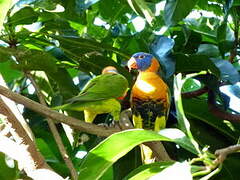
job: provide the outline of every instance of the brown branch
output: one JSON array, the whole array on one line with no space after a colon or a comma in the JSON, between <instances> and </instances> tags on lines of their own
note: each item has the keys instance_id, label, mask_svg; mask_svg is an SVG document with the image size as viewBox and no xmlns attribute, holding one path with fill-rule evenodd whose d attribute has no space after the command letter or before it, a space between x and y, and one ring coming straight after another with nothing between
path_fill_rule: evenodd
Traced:
<instances>
[{"instance_id":1,"label":"brown branch","mask_svg":"<svg viewBox=\"0 0 240 180\"><path fill-rule=\"evenodd\" d=\"M191 98L196 97L208 92L208 88L206 86L204 87L194 91L188 92L184 92L182 93L182 97L187 98Z\"/></svg>"},{"instance_id":2,"label":"brown branch","mask_svg":"<svg viewBox=\"0 0 240 180\"><path fill-rule=\"evenodd\" d=\"M228 120L234 122L240 122L240 115L238 114L232 114L223 110L216 105L216 98L214 92L207 87L206 86L202 88L194 91L188 92L183 92L182 95L185 98L193 98L201 95L205 93L208 93L208 105L209 111L217 117L219 118Z\"/></svg>"},{"instance_id":3,"label":"brown branch","mask_svg":"<svg viewBox=\"0 0 240 180\"><path fill-rule=\"evenodd\" d=\"M150 141L152 142L147 142L143 144L147 146L152 150L155 157L156 157L156 161L172 161L172 160L168 154L166 150L161 141Z\"/></svg>"},{"instance_id":4,"label":"brown branch","mask_svg":"<svg viewBox=\"0 0 240 180\"><path fill-rule=\"evenodd\" d=\"M222 119L224 119L234 122L238 122L239 124L240 120L240 115L238 114L232 114L221 109L216 105L216 98L214 92L211 90L209 90L208 93L208 107L210 112L216 116Z\"/></svg>"},{"instance_id":5,"label":"brown branch","mask_svg":"<svg viewBox=\"0 0 240 180\"><path fill-rule=\"evenodd\" d=\"M73 179L76 180L77 180L78 176L78 175L74 166L71 160L68 155L61 138L56 127L56 126L52 120L48 118L46 118L47 120L47 122L55 140L61 154L70 172ZM44 95L42 94L38 85L31 74L29 73L25 73L26 75L30 80L35 89L40 102L42 105L47 106L46 101L45 103Z\"/></svg>"},{"instance_id":6,"label":"brown branch","mask_svg":"<svg viewBox=\"0 0 240 180\"><path fill-rule=\"evenodd\" d=\"M45 161L43 157L37 149L34 142L27 133L22 124L20 118L15 115L18 113L14 113L14 108L13 110L12 103L14 106L14 103L8 99L0 95L0 113L6 116L5 122L10 128L10 132L12 136L18 145L23 148L26 149L26 157L25 155L23 161L19 162L23 167L26 173L29 175L34 171L37 169L50 169L50 168ZM7 91L11 91L4 87L5 83L1 76L0 77L0 81L1 87L5 89Z\"/></svg>"},{"instance_id":7,"label":"brown branch","mask_svg":"<svg viewBox=\"0 0 240 180\"><path fill-rule=\"evenodd\" d=\"M215 159L215 164L219 164L223 163L223 162L229 154L235 153L239 151L240 151L240 144L236 144L238 145L233 145L226 148L216 150L215 153L215 154L217 157L216 161Z\"/></svg>"},{"instance_id":8,"label":"brown branch","mask_svg":"<svg viewBox=\"0 0 240 180\"><path fill-rule=\"evenodd\" d=\"M69 125L73 128L80 131L85 132L92 134L94 134L100 136L108 136L112 134L120 131L120 128L104 127L89 123L87 123L78 119L68 116L67 116L40 104L25 97L19 94L15 93L4 87L0 85L0 94L16 102L17 103L22 104L32 110L39 113L44 116L54 120L58 122L64 123Z\"/></svg>"},{"instance_id":9,"label":"brown branch","mask_svg":"<svg viewBox=\"0 0 240 180\"><path fill-rule=\"evenodd\" d=\"M5 154L11 158L15 160L19 163L19 166L23 166L28 176L32 178L33 179L41 179L44 177L48 177L48 179L54 179L63 180L63 178L61 176L49 169L43 168L43 166L40 170L40 168L36 169L34 168L31 170L30 171L31 167L27 172L26 169L26 167L28 167L32 166L31 161L29 161L29 152L26 146L20 145L11 139L4 136L0 133L0 152L4 153Z\"/></svg>"}]
</instances>

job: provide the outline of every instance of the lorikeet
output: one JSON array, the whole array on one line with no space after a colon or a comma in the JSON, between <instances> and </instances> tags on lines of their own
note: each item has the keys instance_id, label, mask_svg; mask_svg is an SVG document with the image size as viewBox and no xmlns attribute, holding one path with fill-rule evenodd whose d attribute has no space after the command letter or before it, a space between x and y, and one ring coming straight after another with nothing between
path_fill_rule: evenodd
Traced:
<instances>
[{"instance_id":1,"label":"lorikeet","mask_svg":"<svg viewBox=\"0 0 240 180\"><path fill-rule=\"evenodd\" d=\"M140 52L134 54L128 62L128 66L129 70L133 69L137 69L139 72L135 83L133 86L131 93L131 106L133 113L133 122L135 127L138 128L148 129L156 131L165 128L170 106L170 96L169 89L166 83L162 79L158 73L160 66L158 60L153 57L153 55L144 52ZM151 155L148 155L144 152L146 161L151 161L149 156L152 156L152 153L147 153ZM144 150L143 151L151 151L149 150ZM146 149L147 147L143 147Z\"/></svg>"},{"instance_id":2,"label":"lorikeet","mask_svg":"<svg viewBox=\"0 0 240 180\"><path fill-rule=\"evenodd\" d=\"M68 100L69 104L62 105L54 108L55 109L71 110L80 111L84 111L84 117L86 122L92 123L94 120L97 114L110 113L115 121L118 121L120 116L121 106L117 99L124 97L128 89L128 82L126 78L117 72L116 68L111 66L107 66L109 67L104 68L101 75L97 76L89 81L78 95Z\"/></svg>"}]
</instances>

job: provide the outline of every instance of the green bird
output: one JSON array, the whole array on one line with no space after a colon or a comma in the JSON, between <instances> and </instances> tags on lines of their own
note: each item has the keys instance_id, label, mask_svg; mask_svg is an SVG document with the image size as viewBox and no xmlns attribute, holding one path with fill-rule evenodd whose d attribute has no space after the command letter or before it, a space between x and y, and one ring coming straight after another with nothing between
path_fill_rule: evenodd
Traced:
<instances>
[{"instance_id":1,"label":"green bird","mask_svg":"<svg viewBox=\"0 0 240 180\"><path fill-rule=\"evenodd\" d=\"M126 94L128 89L128 81L123 75L119 74L115 67L111 66L107 66L102 70L102 74L94 78L89 81L78 95L68 100L69 103L61 106L55 107L53 109L71 110L78 111L84 111L84 116L85 122L92 123L97 115L105 113L110 113L115 121L118 121L120 117L121 105L119 101L122 97L123 99Z\"/></svg>"}]
</instances>

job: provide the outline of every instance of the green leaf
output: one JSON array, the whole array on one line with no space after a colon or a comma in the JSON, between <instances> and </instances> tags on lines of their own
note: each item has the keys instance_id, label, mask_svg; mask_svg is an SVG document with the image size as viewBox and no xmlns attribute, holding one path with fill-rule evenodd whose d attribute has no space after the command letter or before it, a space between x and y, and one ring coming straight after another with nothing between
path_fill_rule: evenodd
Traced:
<instances>
[{"instance_id":1,"label":"green leaf","mask_svg":"<svg viewBox=\"0 0 240 180\"><path fill-rule=\"evenodd\" d=\"M198 49L197 53L195 54L201 55L205 55L209 57L218 57L220 56L220 52L217 46L212 44L201 44Z\"/></svg>"},{"instance_id":2,"label":"green leaf","mask_svg":"<svg viewBox=\"0 0 240 180\"><path fill-rule=\"evenodd\" d=\"M14 65L9 61L1 63L0 64L0 72L5 80L7 83L8 81L8 83L13 81L17 79L22 76L22 73L21 72L16 70L12 67Z\"/></svg>"},{"instance_id":3,"label":"green leaf","mask_svg":"<svg viewBox=\"0 0 240 180\"><path fill-rule=\"evenodd\" d=\"M191 11L197 2L197 0L167 0L166 3L164 10L164 17L166 25L171 26L176 24L181 20L187 16Z\"/></svg>"},{"instance_id":4,"label":"green leaf","mask_svg":"<svg viewBox=\"0 0 240 180\"><path fill-rule=\"evenodd\" d=\"M220 72L218 68L215 65L207 56L203 55L195 55L195 54L187 56L187 55L180 53L175 53L174 56L176 60L176 72L194 72L207 71L212 73L216 76L218 77L220 76Z\"/></svg>"},{"instance_id":5,"label":"green leaf","mask_svg":"<svg viewBox=\"0 0 240 180\"><path fill-rule=\"evenodd\" d=\"M217 38L216 40L217 32L217 27L218 29L220 22L221 24L220 20L214 17L209 18L202 16L204 17L202 17L198 19L185 19L184 21L187 26L187 27L196 32L201 34L202 36L203 41L211 42L213 43L217 43Z\"/></svg>"},{"instance_id":6,"label":"green leaf","mask_svg":"<svg viewBox=\"0 0 240 180\"><path fill-rule=\"evenodd\" d=\"M114 180L121 180L132 171L142 165L141 151L139 146L134 147L132 150L122 157L117 161L113 164L113 166Z\"/></svg>"},{"instance_id":7,"label":"green leaf","mask_svg":"<svg viewBox=\"0 0 240 180\"><path fill-rule=\"evenodd\" d=\"M23 70L43 70L49 72L55 72L57 71L56 60L54 57L47 53L46 52L32 49L25 50L25 49L23 50L17 50L16 52L16 56L18 60L19 64L16 65L16 68Z\"/></svg>"},{"instance_id":8,"label":"green leaf","mask_svg":"<svg viewBox=\"0 0 240 180\"><path fill-rule=\"evenodd\" d=\"M147 5L144 0L128 0L128 2L132 9L138 14L144 17L145 17L146 21L148 22L151 27L152 25L153 20L154 22L155 17L153 13L149 7Z\"/></svg>"},{"instance_id":9,"label":"green leaf","mask_svg":"<svg viewBox=\"0 0 240 180\"><path fill-rule=\"evenodd\" d=\"M68 99L79 93L79 92L78 88L74 85L73 81L67 70L64 68L58 68L56 72L45 71L50 77L58 86L61 93L61 95L63 95L64 100Z\"/></svg>"},{"instance_id":10,"label":"green leaf","mask_svg":"<svg viewBox=\"0 0 240 180\"><path fill-rule=\"evenodd\" d=\"M38 17L38 13L37 13L30 7L25 7L21 9L11 16L9 20L9 23L15 26L17 25L24 24L31 24L37 21Z\"/></svg>"},{"instance_id":11,"label":"green leaf","mask_svg":"<svg viewBox=\"0 0 240 180\"><path fill-rule=\"evenodd\" d=\"M81 171L79 175L79 179L96 179L100 178L107 169L115 162L136 146L142 143L149 141L169 141L177 143L185 148L189 145L194 153L197 153L194 147L183 140L185 136L180 130L171 130L171 135L175 134L174 139L171 139L156 133L156 132L139 129L134 129L132 130L128 130L113 134L109 137L103 141L90 151L84 160L80 167Z\"/></svg>"},{"instance_id":12,"label":"green leaf","mask_svg":"<svg viewBox=\"0 0 240 180\"><path fill-rule=\"evenodd\" d=\"M200 154L200 151L198 143L195 140L191 132L190 128L190 124L188 120L185 115L185 113L183 107L181 94L182 90L182 87L184 83L185 79L182 79L182 77L181 73L180 73L176 75L174 79L174 97L176 109L178 123L180 128L183 132L187 134L187 136L191 142L194 146L196 151Z\"/></svg>"},{"instance_id":13,"label":"green leaf","mask_svg":"<svg viewBox=\"0 0 240 180\"><path fill-rule=\"evenodd\" d=\"M158 162L154 163L143 165L138 168L134 170L128 175L123 179L125 180L145 180L156 174L160 172L166 168L174 164L174 162Z\"/></svg>"},{"instance_id":14,"label":"green leaf","mask_svg":"<svg viewBox=\"0 0 240 180\"><path fill-rule=\"evenodd\" d=\"M221 78L223 81L227 81L233 84L239 82L240 80L240 75L239 73L235 68L229 61L220 59L212 59L212 60L215 65L220 71Z\"/></svg>"},{"instance_id":15,"label":"green leaf","mask_svg":"<svg viewBox=\"0 0 240 180\"><path fill-rule=\"evenodd\" d=\"M11 60L12 52L10 48L8 48L0 46L0 62L5 62L3 61Z\"/></svg>"},{"instance_id":16,"label":"green leaf","mask_svg":"<svg viewBox=\"0 0 240 180\"><path fill-rule=\"evenodd\" d=\"M59 162L53 151L52 151L50 146L49 148L49 144L45 142L42 138L36 138L36 142L39 149L43 155L45 159L49 162Z\"/></svg>"},{"instance_id":17,"label":"green leaf","mask_svg":"<svg viewBox=\"0 0 240 180\"><path fill-rule=\"evenodd\" d=\"M1 0L0 3L0 7L1 11L0 16L0 32L2 28L3 27L3 23L8 10L9 10L12 4L12 0Z\"/></svg>"},{"instance_id":18,"label":"green leaf","mask_svg":"<svg viewBox=\"0 0 240 180\"><path fill-rule=\"evenodd\" d=\"M0 165L1 163L0 170L0 179L3 180L13 180L18 179L17 176L18 171L17 170L17 166L16 168L17 163L14 163L14 160L7 158L1 151L0 153ZM12 162L10 163L14 166L10 168L9 163L7 163L7 161Z\"/></svg>"},{"instance_id":19,"label":"green leaf","mask_svg":"<svg viewBox=\"0 0 240 180\"><path fill-rule=\"evenodd\" d=\"M78 55L80 50L84 52L81 53L83 54L87 52L99 50L100 51L107 50L113 52L114 52L127 59L131 58L130 57L129 55L122 51L107 44L101 43L98 42L93 40L77 37L73 37L59 36L51 35L53 38L60 41L60 47L61 45L64 49L63 50L68 53L77 58L76 53L76 51L78 51ZM74 54L73 52L74 50Z\"/></svg>"}]
</instances>

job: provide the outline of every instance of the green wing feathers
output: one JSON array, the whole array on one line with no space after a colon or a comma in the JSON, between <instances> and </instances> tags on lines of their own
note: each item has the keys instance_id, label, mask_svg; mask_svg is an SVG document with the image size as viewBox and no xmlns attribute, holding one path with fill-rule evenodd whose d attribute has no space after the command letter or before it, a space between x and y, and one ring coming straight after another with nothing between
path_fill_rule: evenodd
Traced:
<instances>
[{"instance_id":1,"label":"green wing feathers","mask_svg":"<svg viewBox=\"0 0 240 180\"><path fill-rule=\"evenodd\" d=\"M116 98L120 97L124 95L128 88L128 82L125 77L119 74L102 74L104 75L100 75L89 81L83 89L79 94L78 96L72 98L67 102L84 101L94 101L107 99L112 98Z\"/></svg>"}]
</instances>

